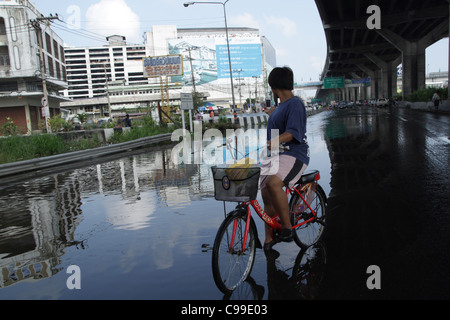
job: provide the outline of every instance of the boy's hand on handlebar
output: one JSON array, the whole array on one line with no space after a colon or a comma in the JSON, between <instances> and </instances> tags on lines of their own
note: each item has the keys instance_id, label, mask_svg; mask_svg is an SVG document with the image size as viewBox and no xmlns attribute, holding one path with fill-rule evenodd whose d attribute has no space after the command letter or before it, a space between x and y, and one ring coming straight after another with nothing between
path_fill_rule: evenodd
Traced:
<instances>
[{"instance_id":1,"label":"boy's hand on handlebar","mask_svg":"<svg viewBox=\"0 0 450 320\"><path fill-rule=\"evenodd\" d=\"M272 114L275 109L275 107L271 107L273 108L264 108L263 111L270 116Z\"/></svg>"}]
</instances>

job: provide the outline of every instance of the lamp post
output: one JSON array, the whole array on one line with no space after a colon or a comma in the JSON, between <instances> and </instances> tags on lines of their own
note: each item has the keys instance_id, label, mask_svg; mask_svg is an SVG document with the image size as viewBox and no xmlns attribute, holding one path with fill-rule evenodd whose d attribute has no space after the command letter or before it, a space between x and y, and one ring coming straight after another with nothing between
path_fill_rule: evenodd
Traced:
<instances>
[{"instance_id":1,"label":"lamp post","mask_svg":"<svg viewBox=\"0 0 450 320\"><path fill-rule=\"evenodd\" d=\"M225 22L226 40L227 44L228 56L230 73L231 89L232 93L232 97L233 109L234 109L236 105L235 100L234 90L233 77L231 60L230 49L229 40L228 29L227 20L226 9L226 5L229 0L224 1L226 2L214 2L216 1L210 2L190 2L184 3L184 7L187 7L191 5L198 4L219 4L223 6Z\"/></svg>"}]
</instances>

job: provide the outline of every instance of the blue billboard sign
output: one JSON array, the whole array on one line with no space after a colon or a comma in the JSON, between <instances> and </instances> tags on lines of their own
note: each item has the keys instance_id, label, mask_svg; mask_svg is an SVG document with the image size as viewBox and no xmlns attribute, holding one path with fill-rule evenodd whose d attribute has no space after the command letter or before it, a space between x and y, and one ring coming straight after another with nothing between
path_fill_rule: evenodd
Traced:
<instances>
[{"instance_id":1,"label":"blue billboard sign","mask_svg":"<svg viewBox=\"0 0 450 320\"><path fill-rule=\"evenodd\" d=\"M240 77L259 77L262 73L262 63L261 44L230 44L230 50L232 70L240 70ZM230 73L228 51L227 45L220 44L216 46L217 66L218 78L230 78Z\"/></svg>"}]
</instances>

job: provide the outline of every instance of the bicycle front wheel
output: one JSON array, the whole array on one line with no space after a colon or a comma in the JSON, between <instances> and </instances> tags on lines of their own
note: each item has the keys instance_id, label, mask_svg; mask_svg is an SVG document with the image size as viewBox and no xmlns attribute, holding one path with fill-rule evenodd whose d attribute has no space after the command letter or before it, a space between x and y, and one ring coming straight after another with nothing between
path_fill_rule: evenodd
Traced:
<instances>
[{"instance_id":1,"label":"bicycle front wheel","mask_svg":"<svg viewBox=\"0 0 450 320\"><path fill-rule=\"evenodd\" d=\"M307 248L317 243L321 238L325 228L326 214L326 197L320 186L316 185L314 195L309 205L311 209L309 208L298 194L294 194L291 199L289 207L290 209L290 218L293 226L299 225L293 234L294 240L297 244L299 246L303 248ZM311 210L315 212L315 216Z\"/></svg>"},{"instance_id":2,"label":"bicycle front wheel","mask_svg":"<svg viewBox=\"0 0 450 320\"><path fill-rule=\"evenodd\" d=\"M256 248L256 231L250 223L247 239L245 240L246 215L241 211L234 211L228 215L222 224L217 233L213 248L212 263L213 277L218 288L224 293L230 293L246 280L251 272L255 260Z\"/></svg>"}]
</instances>

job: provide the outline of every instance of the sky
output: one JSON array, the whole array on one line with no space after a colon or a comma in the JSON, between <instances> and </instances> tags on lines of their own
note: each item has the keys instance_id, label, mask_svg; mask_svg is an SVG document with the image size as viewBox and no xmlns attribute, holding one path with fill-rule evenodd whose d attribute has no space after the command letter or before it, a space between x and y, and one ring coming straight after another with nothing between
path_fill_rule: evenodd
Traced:
<instances>
[{"instance_id":1,"label":"sky","mask_svg":"<svg viewBox=\"0 0 450 320\"><path fill-rule=\"evenodd\" d=\"M183 4L186 0L84 0L80 1L66 0L31 0L43 15L56 14L65 22L54 23L54 29L67 45L80 47L101 46L107 44L105 37L114 34L124 35L129 43L143 44L143 33L151 30L153 25L176 25L180 28L224 27L225 23L222 5L196 4L185 8ZM260 29L260 34L268 39L276 50L278 66L289 66L294 70L296 83L318 81L326 60L326 42L322 23L314 0L230 0L226 5L228 27L251 27ZM427 49L427 72L448 71L448 37Z\"/></svg>"}]
</instances>

